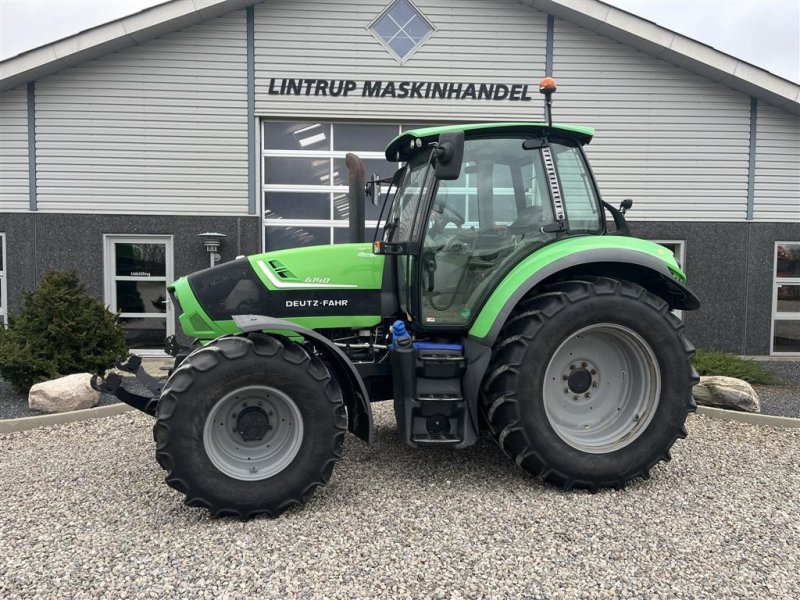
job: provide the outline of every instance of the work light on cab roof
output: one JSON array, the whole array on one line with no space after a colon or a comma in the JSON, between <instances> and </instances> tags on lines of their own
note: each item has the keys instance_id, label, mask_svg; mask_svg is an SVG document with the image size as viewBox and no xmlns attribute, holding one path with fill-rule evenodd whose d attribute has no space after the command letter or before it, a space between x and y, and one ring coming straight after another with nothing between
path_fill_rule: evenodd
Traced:
<instances>
[{"instance_id":1,"label":"work light on cab roof","mask_svg":"<svg viewBox=\"0 0 800 600\"><path fill-rule=\"evenodd\" d=\"M189 505L206 507L214 515L278 515L290 506L305 503L313 489L327 481L342 452L344 428L369 443L373 439L372 401L392 400L400 438L411 447L465 448L474 444L485 427L515 463L531 474L565 488L620 488L633 478L648 478L653 465L668 459L671 445L686 434L683 422L695 406L690 392L698 377L691 364L693 350L672 310L694 310L700 306L675 258L656 243L631 237L623 212L602 199L583 149L595 133L590 127L552 123L551 108L556 81L546 76L538 86L545 99L545 120L427 127L404 132L386 146L386 160L404 163L391 178L365 180L363 160L347 154L350 243L273 251L242 258L180 278L168 287L184 335L193 340L187 347L170 336L165 346L176 362L166 383L146 374L135 356L120 364L151 391L146 397L127 390L116 373L92 384L154 417L158 461L167 472L166 482L186 496ZM382 207L370 246L364 230L366 196Z\"/></svg>"}]
</instances>

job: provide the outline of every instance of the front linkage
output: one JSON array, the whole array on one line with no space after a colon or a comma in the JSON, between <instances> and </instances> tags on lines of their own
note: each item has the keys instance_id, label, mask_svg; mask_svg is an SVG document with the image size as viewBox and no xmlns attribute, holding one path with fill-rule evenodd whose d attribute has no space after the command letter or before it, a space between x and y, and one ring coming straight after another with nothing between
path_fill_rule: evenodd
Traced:
<instances>
[{"instance_id":1,"label":"front linkage","mask_svg":"<svg viewBox=\"0 0 800 600\"><path fill-rule=\"evenodd\" d=\"M116 360L115 365L118 370L134 374L136 379L150 394L146 396L131 391L125 387L124 380L120 373L111 372L104 378L99 375L94 375L90 382L91 387L98 392L112 395L124 403L155 418L159 401L165 382L147 373L142 365L142 357L130 353L124 361ZM175 367L190 353L191 349L181 345L175 340L175 336L169 336L165 341L165 351L171 356L176 358ZM172 368L168 371L171 375Z\"/></svg>"}]
</instances>

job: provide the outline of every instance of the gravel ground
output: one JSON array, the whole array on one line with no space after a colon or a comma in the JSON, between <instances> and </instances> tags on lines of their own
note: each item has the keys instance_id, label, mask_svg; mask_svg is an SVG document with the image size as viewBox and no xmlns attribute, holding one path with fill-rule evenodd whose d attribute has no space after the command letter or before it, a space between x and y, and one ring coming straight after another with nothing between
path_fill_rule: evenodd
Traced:
<instances>
[{"instance_id":1,"label":"gravel ground","mask_svg":"<svg viewBox=\"0 0 800 600\"><path fill-rule=\"evenodd\" d=\"M783 383L789 384L800 385L800 358L788 360L759 360L757 362L773 372L777 379Z\"/></svg>"},{"instance_id":2,"label":"gravel ground","mask_svg":"<svg viewBox=\"0 0 800 600\"><path fill-rule=\"evenodd\" d=\"M768 386L758 385L753 386L760 398L763 414L800 418L800 360L785 360L781 361L760 361L758 362L772 372L781 385L772 385Z\"/></svg>"},{"instance_id":3,"label":"gravel ground","mask_svg":"<svg viewBox=\"0 0 800 600\"><path fill-rule=\"evenodd\" d=\"M376 404L377 440L371 449L351 436L332 479L304 509L293 509L277 520L260 518L245 523L229 518L212 520L204 510L184 507L178 494L163 484L163 474L154 461L150 419L135 413L0 436L0 598L104 597L279 598L439 597L460 598L597 598L634 596L652 598L800 598L800 430L770 428L691 417L689 438L675 445L673 462L654 468L652 480L636 482L622 492L564 492L532 480L513 467L489 439L465 451L407 449L397 438L390 403Z\"/></svg>"}]
</instances>

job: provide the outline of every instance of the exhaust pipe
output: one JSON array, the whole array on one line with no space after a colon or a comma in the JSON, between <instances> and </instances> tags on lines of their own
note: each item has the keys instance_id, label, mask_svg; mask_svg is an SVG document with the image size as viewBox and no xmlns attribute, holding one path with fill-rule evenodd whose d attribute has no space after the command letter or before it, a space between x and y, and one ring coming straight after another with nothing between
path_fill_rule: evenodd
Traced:
<instances>
[{"instance_id":1,"label":"exhaust pipe","mask_svg":"<svg viewBox=\"0 0 800 600\"><path fill-rule=\"evenodd\" d=\"M345 159L346 165L348 170L349 192L349 241L352 243L361 243L365 242L365 206L366 202L365 179L365 170L362 160L356 155L352 153L347 153Z\"/></svg>"}]
</instances>

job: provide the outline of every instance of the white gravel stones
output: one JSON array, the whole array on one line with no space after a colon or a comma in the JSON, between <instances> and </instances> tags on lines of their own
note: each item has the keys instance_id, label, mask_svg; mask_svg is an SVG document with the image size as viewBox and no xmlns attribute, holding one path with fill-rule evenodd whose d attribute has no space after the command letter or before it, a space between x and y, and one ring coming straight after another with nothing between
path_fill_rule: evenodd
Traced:
<instances>
[{"instance_id":1,"label":"white gravel stones","mask_svg":"<svg viewBox=\"0 0 800 600\"><path fill-rule=\"evenodd\" d=\"M0 436L0 597L5 598L374 598L596 598L619 597L676 598L798 598L800 590L800 430L762 427L691 417L689 438L675 445L673 462L654 469L652 480L636 482L621 492L564 492L526 477L488 439L465 451L407 449L395 436L391 404L376 404L377 441L371 449L349 436L345 454L328 486L318 491L305 509L291 511L276 521L263 518L244 523L228 518L213 521L204 510L184 507L178 494L163 484L163 473L154 461L150 418L136 414Z\"/></svg>"}]
</instances>

